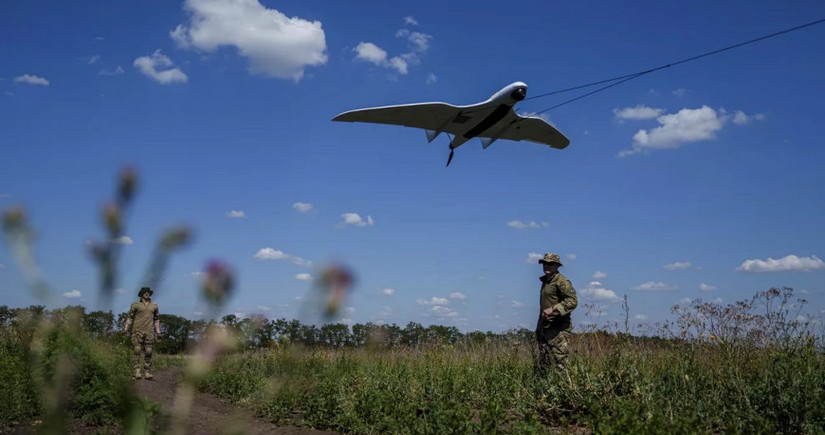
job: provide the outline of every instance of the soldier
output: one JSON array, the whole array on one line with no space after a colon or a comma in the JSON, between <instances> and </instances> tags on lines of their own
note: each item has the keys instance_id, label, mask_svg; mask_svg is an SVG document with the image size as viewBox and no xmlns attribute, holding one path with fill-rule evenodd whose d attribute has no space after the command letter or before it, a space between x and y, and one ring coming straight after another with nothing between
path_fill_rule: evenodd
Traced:
<instances>
[{"instance_id":1,"label":"soldier","mask_svg":"<svg viewBox=\"0 0 825 435\"><path fill-rule=\"evenodd\" d=\"M538 261L543 267L544 275L540 277L541 284L540 293L540 311L536 329L539 352L537 367L539 373L545 374L551 363L555 363L556 368L565 370L569 353L568 344L568 339L572 332L573 327L570 313L576 308L578 301L575 290L568 278L557 270L561 266L559 254L548 253Z\"/></svg>"},{"instance_id":2,"label":"soldier","mask_svg":"<svg viewBox=\"0 0 825 435\"><path fill-rule=\"evenodd\" d=\"M133 379L143 378L149 380L154 379L151 373L152 363L152 350L154 341L161 339L158 305L150 300L153 292L149 287L142 287L138 294L139 300L131 304L123 331L125 335L133 325L131 339L133 347ZM143 371L141 371L141 356L144 356Z\"/></svg>"}]
</instances>

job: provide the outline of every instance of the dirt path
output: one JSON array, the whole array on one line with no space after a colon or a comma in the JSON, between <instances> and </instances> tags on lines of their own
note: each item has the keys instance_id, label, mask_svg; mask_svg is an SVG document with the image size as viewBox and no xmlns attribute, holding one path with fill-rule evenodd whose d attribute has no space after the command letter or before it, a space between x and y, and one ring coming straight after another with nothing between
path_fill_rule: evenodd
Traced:
<instances>
[{"instance_id":1,"label":"dirt path","mask_svg":"<svg viewBox=\"0 0 825 435\"><path fill-rule=\"evenodd\" d=\"M291 426L277 426L264 419L255 417L251 410L232 405L210 394L198 392L195 396L187 424L186 434L270 434L293 435L312 435L333 434L335 433ZM162 416L171 414L175 397L181 377L181 370L178 366L166 369L155 371L153 381L142 380L134 381L136 390L139 395L160 405ZM163 425L168 424L168 418L163 418L158 423L162 427L152 427L157 431L163 431Z\"/></svg>"}]
</instances>

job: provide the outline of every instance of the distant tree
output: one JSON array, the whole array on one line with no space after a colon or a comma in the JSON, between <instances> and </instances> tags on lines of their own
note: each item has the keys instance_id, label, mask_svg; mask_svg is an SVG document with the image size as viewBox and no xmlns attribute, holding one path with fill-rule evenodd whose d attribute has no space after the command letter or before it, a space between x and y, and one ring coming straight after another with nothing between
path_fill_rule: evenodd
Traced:
<instances>
[{"instance_id":1,"label":"distant tree","mask_svg":"<svg viewBox=\"0 0 825 435\"><path fill-rule=\"evenodd\" d=\"M83 319L83 328L86 333L97 339L106 339L111 337L114 332L114 314L110 311L93 311L85 315Z\"/></svg>"},{"instance_id":2,"label":"distant tree","mask_svg":"<svg viewBox=\"0 0 825 435\"><path fill-rule=\"evenodd\" d=\"M351 340L353 346L359 347L363 346L367 343L368 335L368 329L366 325L358 323L352 325L352 329Z\"/></svg>"},{"instance_id":3,"label":"distant tree","mask_svg":"<svg viewBox=\"0 0 825 435\"><path fill-rule=\"evenodd\" d=\"M402 344L411 347L419 347L426 339L426 330L420 323L414 322L409 322L401 332L402 338Z\"/></svg>"},{"instance_id":4,"label":"distant tree","mask_svg":"<svg viewBox=\"0 0 825 435\"><path fill-rule=\"evenodd\" d=\"M179 354L184 352L186 348L189 335L189 331L191 322L187 319L183 317L171 314L160 314L159 317L162 339L156 343L155 348L159 353L174 354Z\"/></svg>"},{"instance_id":5,"label":"distant tree","mask_svg":"<svg viewBox=\"0 0 825 435\"><path fill-rule=\"evenodd\" d=\"M319 341L331 347L340 348L348 345L352 342L348 325L341 323L336 323L334 324L325 324L321 326L319 333Z\"/></svg>"}]
</instances>

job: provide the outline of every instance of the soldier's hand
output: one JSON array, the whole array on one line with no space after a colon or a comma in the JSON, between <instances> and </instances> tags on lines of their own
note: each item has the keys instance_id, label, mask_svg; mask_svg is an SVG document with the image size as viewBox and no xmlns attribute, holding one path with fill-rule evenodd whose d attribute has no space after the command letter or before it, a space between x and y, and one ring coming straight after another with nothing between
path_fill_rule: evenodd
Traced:
<instances>
[{"instance_id":1,"label":"soldier's hand","mask_svg":"<svg viewBox=\"0 0 825 435\"><path fill-rule=\"evenodd\" d=\"M163 338L161 334L157 333L156 336L156 340L160 341Z\"/></svg>"},{"instance_id":2,"label":"soldier's hand","mask_svg":"<svg viewBox=\"0 0 825 435\"><path fill-rule=\"evenodd\" d=\"M121 332L121 333L123 336L127 336L128 334L128 330L124 329Z\"/></svg>"},{"instance_id":3,"label":"soldier's hand","mask_svg":"<svg viewBox=\"0 0 825 435\"><path fill-rule=\"evenodd\" d=\"M545 319L549 321L553 320L555 317L559 315L558 311L551 307L546 309L542 311L542 313Z\"/></svg>"}]
</instances>

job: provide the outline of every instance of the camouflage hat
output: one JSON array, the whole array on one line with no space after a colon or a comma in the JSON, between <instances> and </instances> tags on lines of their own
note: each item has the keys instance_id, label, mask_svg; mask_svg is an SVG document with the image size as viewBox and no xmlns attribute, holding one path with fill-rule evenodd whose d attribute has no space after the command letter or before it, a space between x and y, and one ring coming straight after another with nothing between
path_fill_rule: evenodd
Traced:
<instances>
[{"instance_id":1,"label":"camouflage hat","mask_svg":"<svg viewBox=\"0 0 825 435\"><path fill-rule=\"evenodd\" d=\"M152 297L153 292L150 287L143 287L139 290L138 295L138 297L142 297L143 293L148 292L150 297L151 295Z\"/></svg>"},{"instance_id":2,"label":"camouflage hat","mask_svg":"<svg viewBox=\"0 0 825 435\"><path fill-rule=\"evenodd\" d=\"M564 266L563 265L560 261L560 257L558 254L552 253L546 253L542 258L538 260L538 263L542 264L543 263L556 263L560 265L560 266Z\"/></svg>"}]
</instances>

